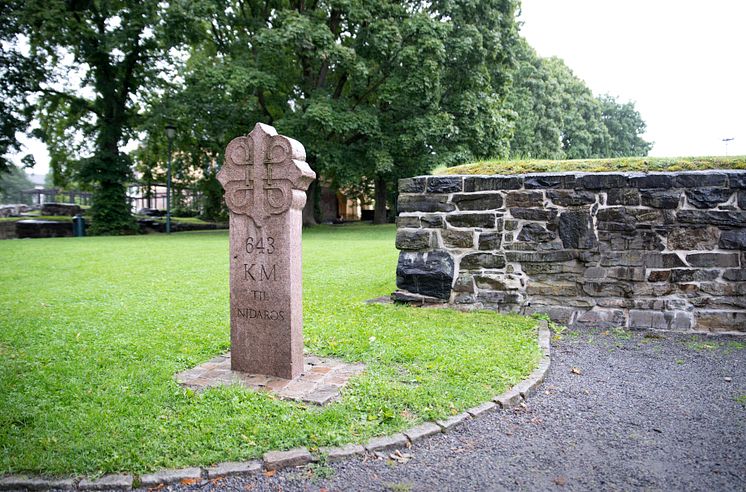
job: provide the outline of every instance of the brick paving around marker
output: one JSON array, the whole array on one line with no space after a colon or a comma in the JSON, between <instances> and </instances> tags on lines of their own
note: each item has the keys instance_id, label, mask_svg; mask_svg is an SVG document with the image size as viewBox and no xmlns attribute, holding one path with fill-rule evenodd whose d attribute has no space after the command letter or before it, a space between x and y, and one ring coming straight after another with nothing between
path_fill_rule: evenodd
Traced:
<instances>
[{"instance_id":1,"label":"brick paving around marker","mask_svg":"<svg viewBox=\"0 0 746 492\"><path fill-rule=\"evenodd\" d=\"M304 355L304 372L293 381L264 375L248 374L231 370L231 357L229 353L214 358L191 369L178 373L175 377L176 381L183 386L199 392L207 388L225 385L237 384L250 389L268 391L272 392L282 399L292 400L319 405L324 405L333 401L339 397L340 389L353 377L363 372L364 364L348 364L335 359Z\"/></svg>"}]
</instances>

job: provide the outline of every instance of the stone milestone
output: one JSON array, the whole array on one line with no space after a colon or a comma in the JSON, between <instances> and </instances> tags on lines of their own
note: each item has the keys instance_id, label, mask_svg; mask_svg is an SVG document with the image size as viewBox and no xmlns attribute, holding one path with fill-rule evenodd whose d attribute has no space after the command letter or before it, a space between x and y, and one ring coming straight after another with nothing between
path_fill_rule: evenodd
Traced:
<instances>
[{"instance_id":1,"label":"stone milestone","mask_svg":"<svg viewBox=\"0 0 746 492\"><path fill-rule=\"evenodd\" d=\"M295 379L303 370L301 243L302 210L306 200L305 191L316 176L305 160L305 149L298 141L278 134L273 127L258 123L250 134L233 139L226 148L225 163L217 177L225 191L225 198L230 214L230 309L231 331L231 368L236 371Z\"/></svg>"}]
</instances>

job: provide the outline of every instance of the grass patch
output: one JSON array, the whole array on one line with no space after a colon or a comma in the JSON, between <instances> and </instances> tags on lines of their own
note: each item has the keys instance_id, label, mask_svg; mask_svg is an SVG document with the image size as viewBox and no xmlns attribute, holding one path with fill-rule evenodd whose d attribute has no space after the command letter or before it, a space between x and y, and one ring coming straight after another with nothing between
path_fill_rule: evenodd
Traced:
<instances>
[{"instance_id":1,"label":"grass patch","mask_svg":"<svg viewBox=\"0 0 746 492\"><path fill-rule=\"evenodd\" d=\"M321 409L273 399L270 395L234 387L211 389L199 394L180 388L172 375L229 350L228 232L220 231L141 236L44 239L0 242L0 437L0 473L100 474L112 472L142 473L158 469L256 458L266 450L340 445L398 431L422 421L446 417L489 399L529 374L539 359L534 320L488 312L465 313L448 310L366 304L362 301L392 292L397 253L393 246L395 230L392 226L329 226L303 232L305 344L312 353L367 363L366 373L350 382L339 402Z\"/></svg>"},{"instance_id":2,"label":"grass patch","mask_svg":"<svg viewBox=\"0 0 746 492\"><path fill-rule=\"evenodd\" d=\"M644 172L657 171L682 171L724 169L746 169L746 156L736 156L733 157L630 157L606 159L560 160L493 160L481 161L448 168L444 167L436 168L432 174L441 175L521 174L543 172L583 172L640 171Z\"/></svg>"}]
</instances>

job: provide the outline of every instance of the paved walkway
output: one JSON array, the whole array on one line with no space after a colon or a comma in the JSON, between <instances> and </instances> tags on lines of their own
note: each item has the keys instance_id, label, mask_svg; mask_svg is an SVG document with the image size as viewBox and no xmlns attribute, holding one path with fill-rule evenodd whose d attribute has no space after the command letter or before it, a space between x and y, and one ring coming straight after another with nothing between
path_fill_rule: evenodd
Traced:
<instances>
[{"instance_id":1,"label":"paved walkway","mask_svg":"<svg viewBox=\"0 0 746 492\"><path fill-rule=\"evenodd\" d=\"M746 490L746 338L616 332L566 332L559 341L553 342L552 365L546 381L525 407L491 413L444 434L424 441L405 451L413 456L406 464L384 459L360 458L324 466L281 471L272 476L225 479L198 487L202 490L281 491L310 490L437 491L526 490Z\"/></svg>"}]
</instances>

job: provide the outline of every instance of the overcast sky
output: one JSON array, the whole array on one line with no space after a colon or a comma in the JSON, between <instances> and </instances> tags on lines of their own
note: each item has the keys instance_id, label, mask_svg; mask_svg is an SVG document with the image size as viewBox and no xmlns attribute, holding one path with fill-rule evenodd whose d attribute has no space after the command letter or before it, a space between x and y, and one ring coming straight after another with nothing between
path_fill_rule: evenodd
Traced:
<instances>
[{"instance_id":1,"label":"overcast sky","mask_svg":"<svg viewBox=\"0 0 746 492\"><path fill-rule=\"evenodd\" d=\"M728 146L728 155L746 155L746 0L522 0L522 14L519 19L523 22L522 33L542 57L559 56L597 94L608 93L624 102L633 101L647 124L646 140L656 142L650 154L656 156L696 156L725 154L724 138L735 138Z\"/></svg>"},{"instance_id":2,"label":"overcast sky","mask_svg":"<svg viewBox=\"0 0 746 492\"><path fill-rule=\"evenodd\" d=\"M541 56L559 56L597 94L608 93L623 102L633 101L647 124L646 140L655 142L651 156L697 156L725 154L724 138L735 138L728 146L728 155L746 155L746 0L522 0L522 33ZM43 145L29 143L29 150L38 158L35 173L46 173L48 157Z\"/></svg>"}]
</instances>

